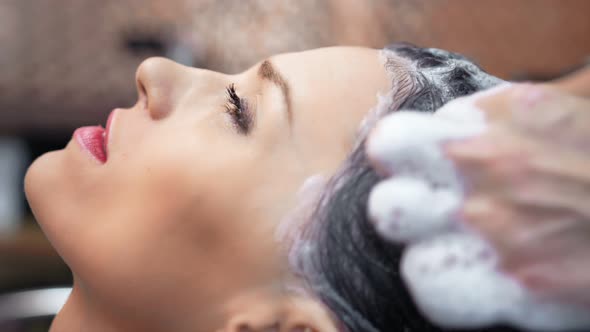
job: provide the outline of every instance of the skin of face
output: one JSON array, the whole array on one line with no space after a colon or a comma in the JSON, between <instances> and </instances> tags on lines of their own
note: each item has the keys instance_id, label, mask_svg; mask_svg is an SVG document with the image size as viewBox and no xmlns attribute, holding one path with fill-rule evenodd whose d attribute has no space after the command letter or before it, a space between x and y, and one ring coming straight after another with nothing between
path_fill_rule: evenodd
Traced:
<instances>
[{"instance_id":1,"label":"skin of face","mask_svg":"<svg viewBox=\"0 0 590 332\"><path fill-rule=\"evenodd\" d=\"M138 102L130 109L116 109L111 126L107 161L102 165L72 139L63 150L45 153L30 166L25 179L25 191L34 213L44 232L74 273L74 289L70 299L80 308L93 308L97 320L108 320L131 326L137 321L154 330L166 327L181 331L190 325L178 317L189 317L203 326L213 326L227 320L228 300L246 291L279 285L284 277L285 261L274 235L276 225L295 203L296 192L307 177L316 174L330 175L345 158L352 146L360 122L375 103L377 93L388 91L390 83L376 49L337 47L274 56L267 59L289 87L285 96L277 83L260 77L261 62L241 74L229 75L180 65L162 58L149 58L137 69ZM247 134L241 133L224 106L228 104L226 87L232 85L251 113L252 125Z\"/></svg>"}]
</instances>

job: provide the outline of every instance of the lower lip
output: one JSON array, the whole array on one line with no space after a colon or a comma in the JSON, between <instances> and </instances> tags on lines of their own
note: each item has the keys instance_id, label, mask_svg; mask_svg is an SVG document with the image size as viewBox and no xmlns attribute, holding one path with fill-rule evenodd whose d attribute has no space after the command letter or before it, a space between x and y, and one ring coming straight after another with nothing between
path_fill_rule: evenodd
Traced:
<instances>
[{"instance_id":1,"label":"lower lip","mask_svg":"<svg viewBox=\"0 0 590 332\"><path fill-rule=\"evenodd\" d=\"M88 126L76 129L73 135L78 144L94 158L102 164L106 163L107 157L105 147L105 134L106 130L100 126Z\"/></svg>"}]
</instances>

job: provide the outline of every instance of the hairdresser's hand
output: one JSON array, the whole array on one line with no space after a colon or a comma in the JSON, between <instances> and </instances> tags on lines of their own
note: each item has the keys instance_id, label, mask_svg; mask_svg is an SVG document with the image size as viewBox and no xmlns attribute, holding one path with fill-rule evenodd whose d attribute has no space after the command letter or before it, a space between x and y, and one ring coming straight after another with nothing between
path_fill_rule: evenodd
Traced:
<instances>
[{"instance_id":1,"label":"hairdresser's hand","mask_svg":"<svg viewBox=\"0 0 590 332\"><path fill-rule=\"evenodd\" d=\"M445 145L445 149L465 181L467 197L462 207L462 219L489 240L500 254L504 269L540 294L569 301L575 301L590 305L590 100L568 93L569 85L550 86L517 85L494 95L483 97L476 101L478 107L484 111L488 124L486 134ZM584 90L576 86L575 94Z\"/></svg>"}]
</instances>

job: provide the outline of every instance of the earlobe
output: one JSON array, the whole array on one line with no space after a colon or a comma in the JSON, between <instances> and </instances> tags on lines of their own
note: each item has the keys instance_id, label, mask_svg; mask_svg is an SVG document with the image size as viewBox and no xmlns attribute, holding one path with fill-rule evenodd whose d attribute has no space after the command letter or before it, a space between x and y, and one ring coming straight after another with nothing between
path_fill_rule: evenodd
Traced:
<instances>
[{"instance_id":1,"label":"earlobe","mask_svg":"<svg viewBox=\"0 0 590 332\"><path fill-rule=\"evenodd\" d=\"M245 307L243 311L230 319L223 332L280 332L280 309L276 304L270 303L263 305L259 303L253 303L251 306Z\"/></svg>"},{"instance_id":2,"label":"earlobe","mask_svg":"<svg viewBox=\"0 0 590 332\"><path fill-rule=\"evenodd\" d=\"M233 300L228 307L229 318L226 325L220 332L337 332L335 325L326 308L316 300L309 297L298 295L272 295L254 292L250 294L241 296Z\"/></svg>"},{"instance_id":3,"label":"earlobe","mask_svg":"<svg viewBox=\"0 0 590 332\"><path fill-rule=\"evenodd\" d=\"M226 308L227 321L224 328L218 332L279 332L280 325L283 309L283 304L282 296L278 290L273 288L262 288L245 292L234 298L227 303Z\"/></svg>"},{"instance_id":4,"label":"earlobe","mask_svg":"<svg viewBox=\"0 0 590 332\"><path fill-rule=\"evenodd\" d=\"M336 326L326 307L316 299L305 296L291 296L286 304L284 315L284 320L283 325L285 329L280 332L337 332Z\"/></svg>"}]
</instances>

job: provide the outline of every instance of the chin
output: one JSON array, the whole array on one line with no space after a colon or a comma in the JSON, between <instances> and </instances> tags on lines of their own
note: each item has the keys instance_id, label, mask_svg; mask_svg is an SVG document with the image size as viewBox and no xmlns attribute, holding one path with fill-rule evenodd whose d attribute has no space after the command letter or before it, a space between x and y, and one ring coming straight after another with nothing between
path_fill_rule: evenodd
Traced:
<instances>
[{"instance_id":1,"label":"chin","mask_svg":"<svg viewBox=\"0 0 590 332\"><path fill-rule=\"evenodd\" d=\"M51 179L54 175L56 170L56 161L59 157L58 155L60 151L52 151L44 154L34 160L27 170L24 180L24 186L26 197L34 212L37 202L45 196L50 194L52 190Z\"/></svg>"},{"instance_id":2,"label":"chin","mask_svg":"<svg viewBox=\"0 0 590 332\"><path fill-rule=\"evenodd\" d=\"M44 228L46 221L59 219L58 213L62 206L63 190L66 185L67 176L63 176L63 170L64 150L59 150L46 153L37 158L29 167L24 178L24 188L26 197L37 222Z\"/></svg>"},{"instance_id":3,"label":"chin","mask_svg":"<svg viewBox=\"0 0 590 332\"><path fill-rule=\"evenodd\" d=\"M72 139L65 148L44 153L33 161L27 170L24 180L24 188L26 197L33 212L36 216L40 209L47 205L56 205L66 188L71 186L70 182L75 181L75 176L77 165L77 161L72 154Z\"/></svg>"},{"instance_id":4,"label":"chin","mask_svg":"<svg viewBox=\"0 0 590 332\"><path fill-rule=\"evenodd\" d=\"M26 196L36 221L49 241L60 256L64 257L64 253L71 249L68 241L75 240L70 226L79 214L68 202L72 200L71 186L76 180L75 174L68 174L68 169L64 167L68 160L66 150L59 150L46 153L39 157L29 166L24 179L24 187Z\"/></svg>"}]
</instances>

